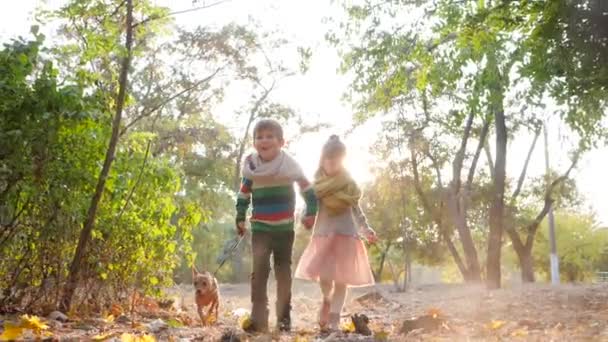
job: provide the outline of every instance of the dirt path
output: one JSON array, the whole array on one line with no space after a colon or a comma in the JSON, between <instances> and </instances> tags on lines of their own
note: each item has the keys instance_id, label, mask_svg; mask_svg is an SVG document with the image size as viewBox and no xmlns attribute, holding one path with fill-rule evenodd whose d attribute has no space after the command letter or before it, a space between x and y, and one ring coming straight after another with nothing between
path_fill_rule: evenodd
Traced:
<instances>
[{"instance_id":1,"label":"dirt path","mask_svg":"<svg viewBox=\"0 0 608 342\"><path fill-rule=\"evenodd\" d=\"M364 313L371 319L370 327L377 333L377 339L387 338L392 341L491 341L514 340L545 341L608 341L608 285L569 286L551 287L547 285L534 285L489 292L480 286L449 285L420 286L405 293L394 293L389 285L355 290L350 293L345 310L343 321L348 323L351 313ZM247 336L239 329L238 320L233 313L239 309L250 309L248 285L222 285L223 298L220 321L213 328L203 328L194 326L170 327L155 334L158 341L217 341L225 333L232 329L242 341L313 341L317 340L374 341L373 337L342 333L329 336L319 334L315 323L320 296L318 288L313 284L297 282L294 286L293 314L294 330L291 334L275 334L263 336ZM184 311L179 315L175 312L148 312L136 319L137 323L117 321L103 324L98 320L50 325L55 338L62 340L81 340L104 336L109 340L118 340L121 333L127 332L141 335L154 319L160 318L165 322L177 321L171 317L195 317L191 286L182 286L169 290L170 295L176 300L176 306ZM430 311L443 320L443 324L433 331L414 330L406 334L399 333L404 320L423 315ZM359 300L360 296L374 290L379 290L382 296ZM271 303L274 303L274 284L269 284ZM274 313L271 304L271 326L274 322Z\"/></svg>"}]
</instances>

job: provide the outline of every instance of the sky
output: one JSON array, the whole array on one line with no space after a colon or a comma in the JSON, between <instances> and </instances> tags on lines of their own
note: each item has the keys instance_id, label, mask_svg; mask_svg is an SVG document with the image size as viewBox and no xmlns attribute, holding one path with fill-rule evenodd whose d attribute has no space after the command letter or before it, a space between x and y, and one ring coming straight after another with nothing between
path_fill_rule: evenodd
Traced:
<instances>
[{"instance_id":1,"label":"sky","mask_svg":"<svg viewBox=\"0 0 608 342\"><path fill-rule=\"evenodd\" d=\"M309 71L303 75L298 75L281 81L278 88L272 95L272 99L291 106L309 122L320 121L331 124L331 128L304 137L291 143L289 148L300 162L308 175L312 175L318 164L318 157L322 144L331 133L343 136L349 150L347 164L354 177L361 182L372 180L371 166L378 162L369 151L370 146L376 141L380 128L376 121L367 124L346 135L353 123L351 106L340 99L349 86L349 77L336 72L340 62L336 50L325 41L324 36L329 26L324 22L324 18L343 14L334 1L324 0L299 1L293 0L232 0L212 8L176 16L177 23L188 26L203 25L219 26L232 22L247 24L251 16L266 29L279 31L286 38L298 46L311 47L313 52ZM580 191L593 209L603 225L608 225L608 202L604 199L608 191L608 182L605 175L608 170L608 148L604 147L586 154L573 174ZM55 9L66 0L21 0L17 1L1 0L2 6L0 13L0 41L27 34L33 21L33 10L38 6L44 5ZM510 144L508 164L508 174L517 178L532 137L520 134ZM568 147L560 136L564 134L564 129L552 123L549 141L552 166L563 171L568 165L563 153ZM530 166L530 177L543 174L545 166L541 139ZM234 117L230 112L235 109L225 105L216 114L219 120L238 130L242 124L229 121ZM155 0L158 5L168 5L175 11L192 8L192 0ZM240 94L231 94L235 98Z\"/></svg>"}]
</instances>

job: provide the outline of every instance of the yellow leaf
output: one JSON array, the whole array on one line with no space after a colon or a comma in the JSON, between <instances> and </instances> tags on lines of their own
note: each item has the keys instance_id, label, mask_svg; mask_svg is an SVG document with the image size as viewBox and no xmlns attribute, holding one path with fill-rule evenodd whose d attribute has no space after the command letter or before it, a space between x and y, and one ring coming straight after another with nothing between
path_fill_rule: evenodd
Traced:
<instances>
[{"instance_id":1,"label":"yellow leaf","mask_svg":"<svg viewBox=\"0 0 608 342\"><path fill-rule=\"evenodd\" d=\"M106 316L102 319L107 323L113 323L115 318L112 314L110 314Z\"/></svg>"},{"instance_id":2,"label":"yellow leaf","mask_svg":"<svg viewBox=\"0 0 608 342\"><path fill-rule=\"evenodd\" d=\"M242 315L239 319L239 326L244 330L248 329L251 325L252 324L251 319L249 314L244 314L246 315Z\"/></svg>"},{"instance_id":3,"label":"yellow leaf","mask_svg":"<svg viewBox=\"0 0 608 342\"><path fill-rule=\"evenodd\" d=\"M429 308L426 312L427 314L433 318L437 318L443 316L443 312L440 309L436 308Z\"/></svg>"},{"instance_id":4,"label":"yellow leaf","mask_svg":"<svg viewBox=\"0 0 608 342\"><path fill-rule=\"evenodd\" d=\"M308 342L308 339L306 337L299 335L297 335L294 340L294 342Z\"/></svg>"},{"instance_id":5,"label":"yellow leaf","mask_svg":"<svg viewBox=\"0 0 608 342\"><path fill-rule=\"evenodd\" d=\"M103 341L107 339L108 339L114 335L111 333L105 333L103 334L99 334L92 337L92 340L95 341Z\"/></svg>"},{"instance_id":6,"label":"yellow leaf","mask_svg":"<svg viewBox=\"0 0 608 342\"><path fill-rule=\"evenodd\" d=\"M512 337L524 337L528 336L528 331L525 329L518 329L514 331L511 334Z\"/></svg>"},{"instance_id":7,"label":"yellow leaf","mask_svg":"<svg viewBox=\"0 0 608 342\"><path fill-rule=\"evenodd\" d=\"M351 321L348 322L343 324L342 323L341 330L344 332L351 333L355 332L356 329L354 323Z\"/></svg>"},{"instance_id":8,"label":"yellow leaf","mask_svg":"<svg viewBox=\"0 0 608 342\"><path fill-rule=\"evenodd\" d=\"M378 331L374 332L374 339L377 341L388 341L389 333L383 330Z\"/></svg>"},{"instance_id":9,"label":"yellow leaf","mask_svg":"<svg viewBox=\"0 0 608 342\"><path fill-rule=\"evenodd\" d=\"M138 342L156 342L156 340L154 336L146 334L139 338Z\"/></svg>"},{"instance_id":10,"label":"yellow leaf","mask_svg":"<svg viewBox=\"0 0 608 342\"><path fill-rule=\"evenodd\" d=\"M206 317L206 323L209 325L213 324L217 321L217 317L214 315L210 315Z\"/></svg>"},{"instance_id":11,"label":"yellow leaf","mask_svg":"<svg viewBox=\"0 0 608 342\"><path fill-rule=\"evenodd\" d=\"M136 341L136 337L135 336L128 333L123 333L120 338L121 342L134 342Z\"/></svg>"},{"instance_id":12,"label":"yellow leaf","mask_svg":"<svg viewBox=\"0 0 608 342\"><path fill-rule=\"evenodd\" d=\"M20 338L23 332L23 328L19 326L15 326L7 322L4 327L4 331L0 335L0 341L11 341L16 340Z\"/></svg>"},{"instance_id":13,"label":"yellow leaf","mask_svg":"<svg viewBox=\"0 0 608 342\"><path fill-rule=\"evenodd\" d=\"M43 330L47 330L49 328L48 325L44 324L38 316L32 315L31 316L26 314L21 316L21 325L20 323L21 328L25 329L29 329L33 331L36 335L40 335Z\"/></svg>"},{"instance_id":14,"label":"yellow leaf","mask_svg":"<svg viewBox=\"0 0 608 342\"><path fill-rule=\"evenodd\" d=\"M490 323L488 326L491 330L497 330L504 326L506 323L505 321L495 320L491 322Z\"/></svg>"}]
</instances>

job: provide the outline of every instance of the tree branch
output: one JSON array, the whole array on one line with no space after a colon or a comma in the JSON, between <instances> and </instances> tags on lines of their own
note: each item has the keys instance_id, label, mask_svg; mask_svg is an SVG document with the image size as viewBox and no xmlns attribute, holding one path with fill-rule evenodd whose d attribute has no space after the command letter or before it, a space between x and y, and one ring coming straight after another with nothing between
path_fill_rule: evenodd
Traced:
<instances>
[{"instance_id":1,"label":"tree branch","mask_svg":"<svg viewBox=\"0 0 608 342\"><path fill-rule=\"evenodd\" d=\"M516 199L519 195L523 186L527 172L530 160L541 132L541 128L537 128L535 132L534 138L530 147L521 172L518 181L516 188L511 197L511 203L514 203Z\"/></svg>"},{"instance_id":2,"label":"tree branch","mask_svg":"<svg viewBox=\"0 0 608 342\"><path fill-rule=\"evenodd\" d=\"M168 17L197 11L217 6L231 0L221 0L210 4L192 8L190 9L182 10L169 13L165 15L159 16L152 16L145 19L133 25L133 28L140 26L152 21L163 19Z\"/></svg>"},{"instance_id":3,"label":"tree branch","mask_svg":"<svg viewBox=\"0 0 608 342\"><path fill-rule=\"evenodd\" d=\"M424 151L425 155L430 159L437 178L438 186L442 189L444 188L443 184L440 170L438 161L437 160L430 152L428 148L425 148Z\"/></svg>"},{"instance_id":4,"label":"tree branch","mask_svg":"<svg viewBox=\"0 0 608 342\"><path fill-rule=\"evenodd\" d=\"M223 68L223 67L216 69L216 71L207 77L199 81L177 93L173 95L166 100L156 106L145 112L141 114L130 122L121 130L120 135L124 135L131 127L141 120L151 115L155 112L159 110L169 103L187 93L195 89L203 84L208 82L216 76Z\"/></svg>"},{"instance_id":5,"label":"tree branch","mask_svg":"<svg viewBox=\"0 0 608 342\"><path fill-rule=\"evenodd\" d=\"M495 171L493 158L489 143L488 143L487 139L483 147L485 152L488 164L488 166L492 180L495 176Z\"/></svg>"},{"instance_id":6,"label":"tree branch","mask_svg":"<svg viewBox=\"0 0 608 342\"><path fill-rule=\"evenodd\" d=\"M536 232L540 224L548 213L555 200L552 197L554 189L564 181L568 178L571 172L575 167L579 159L580 155L580 151L577 151L574 157L570 166L566 172L552 182L547 189L545 194L544 201L544 205L542 209L538 214L534 220L525 228L528 233L525 246L527 248L531 248L533 243Z\"/></svg>"},{"instance_id":7,"label":"tree branch","mask_svg":"<svg viewBox=\"0 0 608 342\"><path fill-rule=\"evenodd\" d=\"M490 122L489 118L486 118L480 134L479 141L472 163L470 167L467 179L466 188L470 189L472 185L476 171L477 165L481 152L486 141L490 126Z\"/></svg>"},{"instance_id":8,"label":"tree branch","mask_svg":"<svg viewBox=\"0 0 608 342\"><path fill-rule=\"evenodd\" d=\"M148 140L145 153L143 162L137 179L135 183L131 189L126 199L125 203L115 220L116 223L119 222L122 216L130 202L131 199L135 191L135 190L139 184L143 175L147 162L151 145L152 140Z\"/></svg>"},{"instance_id":9,"label":"tree branch","mask_svg":"<svg viewBox=\"0 0 608 342\"><path fill-rule=\"evenodd\" d=\"M454 187L455 193L458 193L460 188L461 182L461 173L465 155L466 149L472 126L474 117L474 113L472 110L468 115L462 138L460 147L454 159L453 166L453 173L452 186Z\"/></svg>"}]
</instances>

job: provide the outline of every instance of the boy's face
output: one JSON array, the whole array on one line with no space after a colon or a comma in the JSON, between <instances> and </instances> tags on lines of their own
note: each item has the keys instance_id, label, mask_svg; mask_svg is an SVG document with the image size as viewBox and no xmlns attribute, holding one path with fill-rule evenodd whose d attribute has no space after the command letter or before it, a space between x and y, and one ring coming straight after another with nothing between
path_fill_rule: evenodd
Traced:
<instances>
[{"instance_id":1,"label":"boy's face","mask_svg":"<svg viewBox=\"0 0 608 342\"><path fill-rule=\"evenodd\" d=\"M265 161L270 161L277 157L280 151L284 144L284 140L280 138L271 130L263 129L256 132L254 138L254 147L258 153L261 159Z\"/></svg>"}]
</instances>

